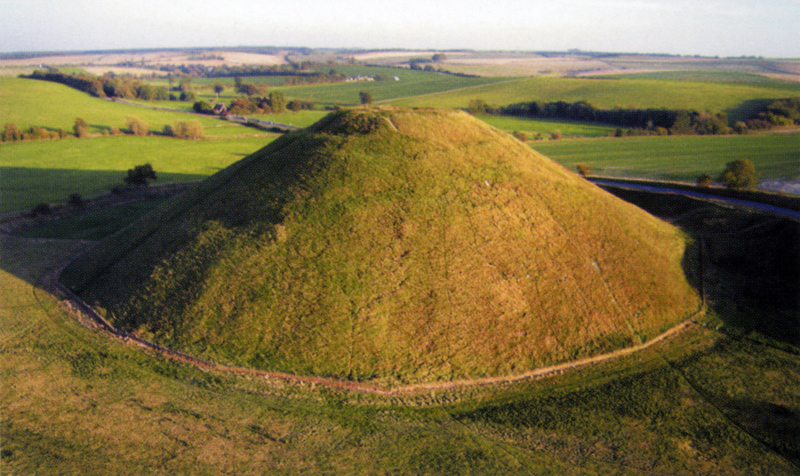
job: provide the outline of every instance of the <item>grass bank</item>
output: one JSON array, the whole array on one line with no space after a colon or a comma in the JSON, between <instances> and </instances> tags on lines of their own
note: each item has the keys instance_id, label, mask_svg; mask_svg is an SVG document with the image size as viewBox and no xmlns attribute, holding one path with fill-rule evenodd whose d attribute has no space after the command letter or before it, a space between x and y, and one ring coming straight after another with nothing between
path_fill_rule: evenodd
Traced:
<instances>
[{"instance_id":1,"label":"grass bank","mask_svg":"<svg viewBox=\"0 0 800 476\"><path fill-rule=\"evenodd\" d=\"M68 257L82 245L63 240L31 242L0 236L0 335L4 356L0 361L0 393L3 473L124 474L152 472L205 474L278 472L285 474L331 473L462 474L639 474L796 475L800 458L800 437L797 356L746 340L731 340L701 327L645 353L544 380L464 392L435 392L390 399L201 371L128 346L78 324L53 298L35 284L49 268Z\"/></svg>"}]
</instances>

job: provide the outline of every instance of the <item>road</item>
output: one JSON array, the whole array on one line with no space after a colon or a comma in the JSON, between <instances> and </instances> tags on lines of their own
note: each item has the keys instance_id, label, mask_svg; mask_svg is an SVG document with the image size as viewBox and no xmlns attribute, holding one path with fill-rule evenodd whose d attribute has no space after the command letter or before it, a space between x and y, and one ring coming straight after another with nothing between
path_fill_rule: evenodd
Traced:
<instances>
[{"instance_id":1,"label":"road","mask_svg":"<svg viewBox=\"0 0 800 476\"><path fill-rule=\"evenodd\" d=\"M633 182L622 182L614 180L609 180L589 178L590 181L598 185L603 186L615 187L624 189L666 194L674 194L702 200L725 203L749 208L779 216L797 221L800 221L800 212L788 209L756 202L731 198L691 191L675 189L658 186L641 184Z\"/></svg>"}]
</instances>

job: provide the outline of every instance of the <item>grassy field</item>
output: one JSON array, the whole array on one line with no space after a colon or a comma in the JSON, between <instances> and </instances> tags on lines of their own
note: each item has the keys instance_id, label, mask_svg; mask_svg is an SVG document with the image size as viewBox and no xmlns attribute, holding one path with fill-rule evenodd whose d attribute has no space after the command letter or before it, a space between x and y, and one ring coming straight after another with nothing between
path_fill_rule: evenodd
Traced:
<instances>
[{"instance_id":1,"label":"grassy field","mask_svg":"<svg viewBox=\"0 0 800 476\"><path fill-rule=\"evenodd\" d=\"M481 99L492 105L506 105L519 102L536 101L564 101L569 102L586 101L600 108L679 108L726 112L732 120L738 120L746 117L763 104L779 98L792 97L800 95L800 84L772 81L762 84L749 84L649 79L599 79L541 77L516 79L454 91L443 92L395 100L392 104L415 107L466 108L470 100Z\"/></svg>"},{"instance_id":2,"label":"grassy field","mask_svg":"<svg viewBox=\"0 0 800 476\"><path fill-rule=\"evenodd\" d=\"M111 339L97 331L82 327L36 284L43 273L84 245L64 240L31 242L5 236L0 238L0 338L4 357L0 361L2 474L267 474L485 474L640 475L645 474L796 475L800 458L800 398L795 390L800 384L798 356L746 340L730 340L700 327L644 353L560 376L498 388L476 388L387 398L197 370Z\"/></svg>"},{"instance_id":3,"label":"grassy field","mask_svg":"<svg viewBox=\"0 0 800 476\"><path fill-rule=\"evenodd\" d=\"M126 171L140 164L151 162L159 178L157 183L196 181L214 173L259 149L274 139L269 137L191 141L160 137L119 136L113 137L6 143L0 144L0 212L28 209L39 202L65 202L72 192L87 196L106 191L113 187L122 185Z\"/></svg>"},{"instance_id":4,"label":"grassy field","mask_svg":"<svg viewBox=\"0 0 800 476\"><path fill-rule=\"evenodd\" d=\"M471 78L399 68L337 65L321 70L326 73L331 69L350 76L368 76L383 75L399 78L399 81L353 82L296 86L285 86L285 78L273 76L255 76L242 78L244 82L267 85L269 91L281 91L290 99L312 100L320 107L341 105L350 106L360 104L359 91L369 91L376 102L459 89L505 81L508 78ZM209 78L193 79L192 84L198 94L198 99L209 101L217 101L217 96L213 91L213 85L218 83L226 87L219 97L219 102L228 103L239 96L234 87L234 80L231 76L225 78ZM166 106L189 110L192 104L173 102ZM164 86L168 85L166 80L148 80L148 83Z\"/></svg>"},{"instance_id":5,"label":"grassy field","mask_svg":"<svg viewBox=\"0 0 800 476\"><path fill-rule=\"evenodd\" d=\"M723 170L727 162L742 158L753 162L762 180L800 180L800 133L736 136L679 136L610 138L604 139L547 141L530 143L533 148L574 171L576 163L584 163L593 167L596 174L694 182L701 173L707 172L715 176Z\"/></svg>"},{"instance_id":6,"label":"grassy field","mask_svg":"<svg viewBox=\"0 0 800 476\"><path fill-rule=\"evenodd\" d=\"M549 138L547 137L554 132L558 131L562 133L564 137L607 137L613 134L615 130L614 127L597 124L540 119L526 119L507 116L485 115L478 115L476 117L494 127L509 132L518 131L527 133L531 139L536 136Z\"/></svg>"},{"instance_id":7,"label":"grassy field","mask_svg":"<svg viewBox=\"0 0 800 476\"><path fill-rule=\"evenodd\" d=\"M363 72L363 74L385 74L399 77L400 81L351 82L326 85L295 86L277 87L273 89L283 92L288 98L311 99L319 106L336 105L350 106L360 104L359 92L366 91L371 94L375 102L391 101L400 98L423 96L449 91L456 91L467 90L487 84L502 83L506 78L468 78L434 73L388 68L353 68L353 73Z\"/></svg>"},{"instance_id":8,"label":"grassy field","mask_svg":"<svg viewBox=\"0 0 800 476\"><path fill-rule=\"evenodd\" d=\"M32 126L42 127L52 130L63 129L71 134L76 117L80 117L88 123L90 134L97 134L114 127L125 130L127 117L134 116L147 123L151 131L161 132L165 125L180 121L197 120L205 127L205 137L228 137L255 134L259 131L234 123L226 122L215 118L139 107L92 97L87 94L59 84L27 79L0 77L0 117L4 123L13 122L22 130ZM169 107L174 103L155 103L151 105Z\"/></svg>"},{"instance_id":9,"label":"grassy field","mask_svg":"<svg viewBox=\"0 0 800 476\"><path fill-rule=\"evenodd\" d=\"M787 87L787 83L775 80L760 74L744 72L689 70L687 71L667 71L611 75L602 77L608 79L645 79L649 80L697 82L727 84L733 84L772 88L783 90Z\"/></svg>"},{"instance_id":10,"label":"grassy field","mask_svg":"<svg viewBox=\"0 0 800 476\"><path fill-rule=\"evenodd\" d=\"M166 197L156 199L142 200L126 204L78 213L72 216L52 221L48 220L20 230L16 233L20 236L31 238L65 239L72 240L100 240L116 232L152 210L165 201Z\"/></svg>"}]
</instances>

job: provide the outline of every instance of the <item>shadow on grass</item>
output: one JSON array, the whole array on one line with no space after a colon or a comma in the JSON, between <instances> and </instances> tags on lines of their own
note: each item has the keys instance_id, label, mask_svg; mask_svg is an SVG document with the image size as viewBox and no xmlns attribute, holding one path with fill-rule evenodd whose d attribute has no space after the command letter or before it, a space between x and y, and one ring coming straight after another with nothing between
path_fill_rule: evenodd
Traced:
<instances>
[{"instance_id":1,"label":"shadow on grass","mask_svg":"<svg viewBox=\"0 0 800 476\"><path fill-rule=\"evenodd\" d=\"M742 102L734 108L730 108L724 111L728 116L730 121L744 121L754 117L775 101L775 99L753 99Z\"/></svg>"},{"instance_id":2,"label":"shadow on grass","mask_svg":"<svg viewBox=\"0 0 800 476\"><path fill-rule=\"evenodd\" d=\"M720 206L676 195L612 189L612 193L679 227L693 239L684 254L682 264L688 281L704 298L707 305L733 334L756 332L777 341L800 347L800 223L753 212Z\"/></svg>"},{"instance_id":3,"label":"shadow on grass","mask_svg":"<svg viewBox=\"0 0 800 476\"><path fill-rule=\"evenodd\" d=\"M127 175L125 171L63 169L45 169L18 167L0 167L0 213L15 211L29 211L32 207L41 202L52 203L66 202L71 193L78 193L85 198L109 191L115 187L125 187L123 179ZM204 179L206 175L170 173L163 173L156 170L158 178L154 185L176 182L192 182ZM147 162L147 158L143 156L141 163Z\"/></svg>"}]
</instances>

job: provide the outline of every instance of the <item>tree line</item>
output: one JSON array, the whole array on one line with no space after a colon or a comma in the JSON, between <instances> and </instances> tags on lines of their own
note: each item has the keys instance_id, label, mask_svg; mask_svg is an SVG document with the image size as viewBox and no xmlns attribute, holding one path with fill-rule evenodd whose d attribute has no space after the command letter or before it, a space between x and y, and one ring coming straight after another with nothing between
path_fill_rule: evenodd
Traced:
<instances>
[{"instance_id":1,"label":"tree line","mask_svg":"<svg viewBox=\"0 0 800 476\"><path fill-rule=\"evenodd\" d=\"M552 102L538 101L514 104L496 109L498 114L519 117L557 119L607 124L623 128L666 134L725 134L728 130L728 116L722 112L715 114L690 110L651 109L602 109L584 101L569 103L562 101Z\"/></svg>"},{"instance_id":2,"label":"tree line","mask_svg":"<svg viewBox=\"0 0 800 476\"><path fill-rule=\"evenodd\" d=\"M136 98L146 100L171 100L169 90L165 87L146 84L140 80L111 74L99 77L83 73L67 74L57 71L35 71L29 75L20 75L21 78L40 80L63 84L96 97Z\"/></svg>"},{"instance_id":3,"label":"tree line","mask_svg":"<svg viewBox=\"0 0 800 476\"><path fill-rule=\"evenodd\" d=\"M71 137L86 138L91 136L88 123L79 117L75 119L71 135L63 129L51 130L45 128L33 126L24 131L19 129L14 123L6 123L0 134L0 141L7 142L38 140L63 139ZM200 122L193 120L191 121L179 121L170 125L165 125L162 132L154 134L185 139L201 139L204 135L204 128ZM126 134L141 136L146 136L151 134L148 124L137 117L129 116L126 120L126 130L115 127L103 128L100 136L114 136Z\"/></svg>"},{"instance_id":4,"label":"tree line","mask_svg":"<svg viewBox=\"0 0 800 476\"><path fill-rule=\"evenodd\" d=\"M800 124L800 98L789 98L775 101L746 121L737 121L731 128L726 113L713 113L682 109L676 110L663 108L637 109L602 109L584 101L570 103L562 101L551 102L543 101L522 102L500 107L491 106L478 99L470 101L468 109L471 113L484 114L494 114L528 118L542 118L601 123L618 127L617 135L626 134L696 134L705 135L726 134L732 132L743 134L751 130L760 130L780 126ZM622 131L623 127L629 130Z\"/></svg>"}]
</instances>

